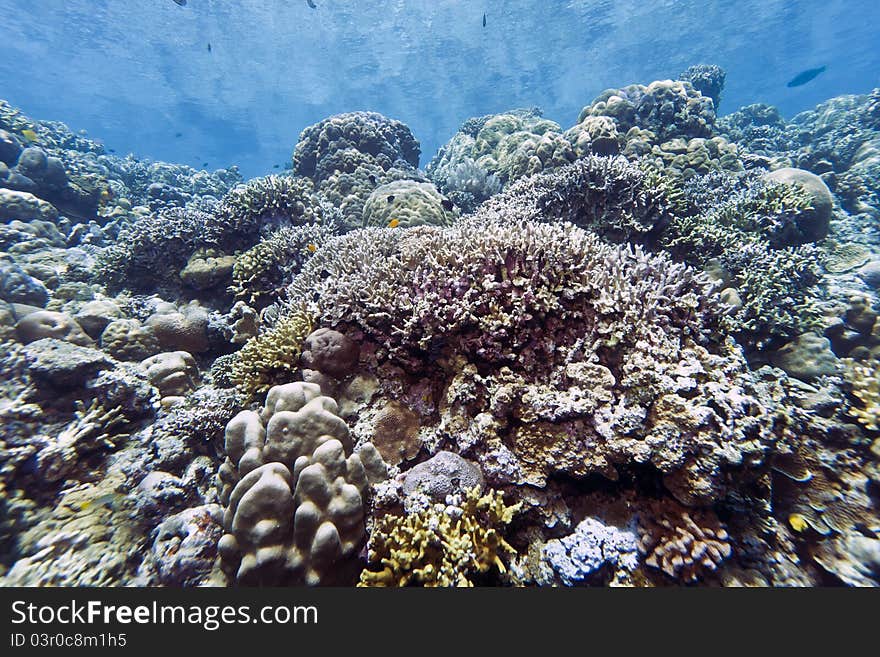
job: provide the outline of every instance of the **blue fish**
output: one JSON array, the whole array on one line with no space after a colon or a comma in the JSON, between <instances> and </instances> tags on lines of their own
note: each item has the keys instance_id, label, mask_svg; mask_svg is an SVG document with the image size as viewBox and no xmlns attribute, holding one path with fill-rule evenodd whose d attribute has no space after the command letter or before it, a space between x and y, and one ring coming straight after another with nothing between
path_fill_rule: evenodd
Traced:
<instances>
[{"instance_id":1,"label":"blue fish","mask_svg":"<svg viewBox=\"0 0 880 657\"><path fill-rule=\"evenodd\" d=\"M803 71L797 75L790 81L787 83L787 87L791 88L803 85L809 82L825 71L827 67L824 64L823 66Z\"/></svg>"}]
</instances>

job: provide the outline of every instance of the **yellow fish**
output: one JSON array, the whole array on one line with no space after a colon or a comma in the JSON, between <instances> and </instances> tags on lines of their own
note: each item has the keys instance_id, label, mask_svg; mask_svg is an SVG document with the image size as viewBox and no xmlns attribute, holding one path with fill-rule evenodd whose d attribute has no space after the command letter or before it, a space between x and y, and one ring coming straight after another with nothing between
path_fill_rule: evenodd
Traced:
<instances>
[{"instance_id":1,"label":"yellow fish","mask_svg":"<svg viewBox=\"0 0 880 657\"><path fill-rule=\"evenodd\" d=\"M38 135L34 130L30 129L26 129L22 131L22 135L26 138L28 142L34 142L38 140Z\"/></svg>"},{"instance_id":2,"label":"yellow fish","mask_svg":"<svg viewBox=\"0 0 880 657\"><path fill-rule=\"evenodd\" d=\"M389 221L388 226L390 228L396 228L400 223L399 219L393 218Z\"/></svg>"},{"instance_id":3,"label":"yellow fish","mask_svg":"<svg viewBox=\"0 0 880 657\"><path fill-rule=\"evenodd\" d=\"M803 515L798 513L790 514L788 518L789 524L793 530L799 533L804 532L808 528L809 524L807 518Z\"/></svg>"},{"instance_id":4,"label":"yellow fish","mask_svg":"<svg viewBox=\"0 0 880 657\"><path fill-rule=\"evenodd\" d=\"M307 246L307 248L311 253L315 253L317 249L317 247L315 244L311 243L310 242Z\"/></svg>"}]
</instances>

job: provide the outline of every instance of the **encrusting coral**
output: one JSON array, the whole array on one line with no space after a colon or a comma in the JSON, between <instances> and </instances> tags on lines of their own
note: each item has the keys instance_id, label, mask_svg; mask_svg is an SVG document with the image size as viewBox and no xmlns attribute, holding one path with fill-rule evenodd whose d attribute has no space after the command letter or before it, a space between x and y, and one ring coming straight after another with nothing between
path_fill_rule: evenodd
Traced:
<instances>
[{"instance_id":1,"label":"encrusting coral","mask_svg":"<svg viewBox=\"0 0 880 657\"><path fill-rule=\"evenodd\" d=\"M495 569L499 575L506 572L504 560L516 552L503 537L504 530L520 509L521 504L506 506L501 491L490 491L481 496L478 487L466 491L464 499L450 499L448 504L439 503L404 516L388 515L381 517L373 528L369 542L369 565L361 574L359 586L381 586L470 587L480 578Z\"/></svg>"}]
</instances>

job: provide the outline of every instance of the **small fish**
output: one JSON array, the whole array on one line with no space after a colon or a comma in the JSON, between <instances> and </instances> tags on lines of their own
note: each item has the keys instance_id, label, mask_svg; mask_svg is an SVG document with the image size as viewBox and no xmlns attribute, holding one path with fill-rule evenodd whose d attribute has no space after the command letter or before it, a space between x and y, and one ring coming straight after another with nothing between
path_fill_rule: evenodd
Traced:
<instances>
[{"instance_id":1,"label":"small fish","mask_svg":"<svg viewBox=\"0 0 880 657\"><path fill-rule=\"evenodd\" d=\"M486 19L486 15L484 12L482 19L482 25L485 29L487 23Z\"/></svg>"},{"instance_id":2,"label":"small fish","mask_svg":"<svg viewBox=\"0 0 880 657\"><path fill-rule=\"evenodd\" d=\"M116 153L116 150L111 148L112 149L108 149L108 152L111 153Z\"/></svg>"},{"instance_id":3,"label":"small fish","mask_svg":"<svg viewBox=\"0 0 880 657\"><path fill-rule=\"evenodd\" d=\"M112 509L117 501L121 498L126 496L113 492L104 494L96 498L89 500L87 500L80 505L80 510L86 510L92 507L98 507L103 506Z\"/></svg>"},{"instance_id":4,"label":"small fish","mask_svg":"<svg viewBox=\"0 0 880 657\"><path fill-rule=\"evenodd\" d=\"M317 249L317 245L313 243L309 243L307 246L308 251L312 253L315 253Z\"/></svg>"},{"instance_id":5,"label":"small fish","mask_svg":"<svg viewBox=\"0 0 880 657\"><path fill-rule=\"evenodd\" d=\"M394 201L395 197L394 195L388 195L387 199L386 199L388 203L392 203Z\"/></svg>"},{"instance_id":6,"label":"small fish","mask_svg":"<svg viewBox=\"0 0 880 657\"><path fill-rule=\"evenodd\" d=\"M275 169L279 169L280 167L280 165L278 164L274 164L273 167Z\"/></svg>"},{"instance_id":7,"label":"small fish","mask_svg":"<svg viewBox=\"0 0 880 657\"><path fill-rule=\"evenodd\" d=\"M210 41L207 45L207 50L209 53L212 52L212 47Z\"/></svg>"},{"instance_id":8,"label":"small fish","mask_svg":"<svg viewBox=\"0 0 880 657\"><path fill-rule=\"evenodd\" d=\"M201 165L204 167L208 167L209 165L209 163L207 162L205 162Z\"/></svg>"},{"instance_id":9,"label":"small fish","mask_svg":"<svg viewBox=\"0 0 880 657\"><path fill-rule=\"evenodd\" d=\"M186 6L187 4L187 0L173 0L177 5L182 6Z\"/></svg>"},{"instance_id":10,"label":"small fish","mask_svg":"<svg viewBox=\"0 0 880 657\"><path fill-rule=\"evenodd\" d=\"M310 8L314 9L318 8L317 7L313 1L314 0L307 0L307 4Z\"/></svg>"},{"instance_id":11,"label":"small fish","mask_svg":"<svg viewBox=\"0 0 880 657\"><path fill-rule=\"evenodd\" d=\"M400 222L397 218L393 218L389 221L388 226L390 228L395 228L399 226Z\"/></svg>"},{"instance_id":12,"label":"small fish","mask_svg":"<svg viewBox=\"0 0 880 657\"><path fill-rule=\"evenodd\" d=\"M454 206L454 204L448 199L443 198L445 199L442 199L441 204L444 209L448 211L452 211Z\"/></svg>"},{"instance_id":13,"label":"small fish","mask_svg":"<svg viewBox=\"0 0 880 657\"><path fill-rule=\"evenodd\" d=\"M38 140L38 135L34 130L30 129L26 129L22 131L22 134L28 142L34 142Z\"/></svg>"},{"instance_id":14,"label":"small fish","mask_svg":"<svg viewBox=\"0 0 880 657\"><path fill-rule=\"evenodd\" d=\"M176 138L180 138L184 135L183 134L182 132L179 132L175 133L175 135Z\"/></svg>"},{"instance_id":15,"label":"small fish","mask_svg":"<svg viewBox=\"0 0 880 657\"><path fill-rule=\"evenodd\" d=\"M809 526L807 518L799 513L792 513L788 518L789 524L794 531L801 533L805 531Z\"/></svg>"},{"instance_id":16,"label":"small fish","mask_svg":"<svg viewBox=\"0 0 880 657\"><path fill-rule=\"evenodd\" d=\"M823 66L803 71L797 75L790 81L787 83L787 87L791 88L803 85L809 82L825 71L827 67L824 64Z\"/></svg>"}]
</instances>

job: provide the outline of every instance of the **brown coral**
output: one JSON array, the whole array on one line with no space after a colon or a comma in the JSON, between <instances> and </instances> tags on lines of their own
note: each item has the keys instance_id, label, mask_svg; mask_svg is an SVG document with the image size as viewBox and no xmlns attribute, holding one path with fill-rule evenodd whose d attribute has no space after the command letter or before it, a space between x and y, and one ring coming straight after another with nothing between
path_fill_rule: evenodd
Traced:
<instances>
[{"instance_id":1,"label":"brown coral","mask_svg":"<svg viewBox=\"0 0 880 657\"><path fill-rule=\"evenodd\" d=\"M727 531L714 512L708 509L689 509L668 500L653 503L639 515L640 540L639 545L640 552L645 556L645 564L685 583L699 581L706 571L713 571L733 553Z\"/></svg>"}]
</instances>

